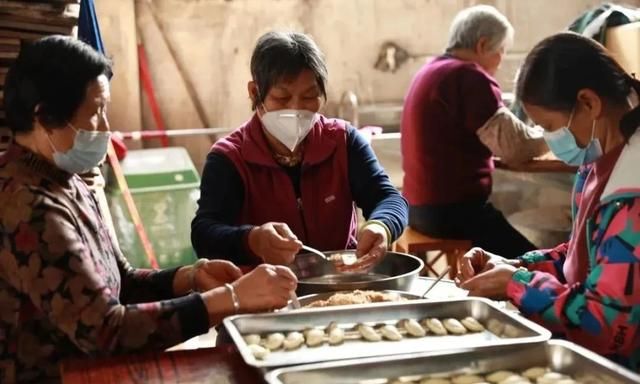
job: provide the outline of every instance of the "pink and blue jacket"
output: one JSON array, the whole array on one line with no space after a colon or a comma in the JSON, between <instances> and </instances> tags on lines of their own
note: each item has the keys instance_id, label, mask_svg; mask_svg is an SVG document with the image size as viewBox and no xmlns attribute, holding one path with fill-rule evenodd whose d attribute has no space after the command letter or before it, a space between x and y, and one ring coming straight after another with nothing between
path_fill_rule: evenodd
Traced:
<instances>
[{"instance_id":1,"label":"pink and blue jacket","mask_svg":"<svg viewBox=\"0 0 640 384\"><path fill-rule=\"evenodd\" d=\"M573 228L569 241L549 250L532 251L520 257L528 271L518 270L507 288L507 295L522 313L545 326L556 335L577 343L636 371L640 368L640 169L640 129L631 138L628 143L605 155L594 163L580 167L576 179L572 204Z\"/></svg>"}]
</instances>

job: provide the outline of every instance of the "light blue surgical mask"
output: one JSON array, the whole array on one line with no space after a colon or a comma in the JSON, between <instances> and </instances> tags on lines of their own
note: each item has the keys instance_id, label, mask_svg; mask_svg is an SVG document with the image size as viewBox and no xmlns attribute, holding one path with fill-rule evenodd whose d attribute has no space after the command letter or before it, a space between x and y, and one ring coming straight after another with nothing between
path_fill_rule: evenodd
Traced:
<instances>
[{"instance_id":1,"label":"light blue surgical mask","mask_svg":"<svg viewBox=\"0 0 640 384\"><path fill-rule=\"evenodd\" d=\"M543 134L544 139L552 152L557 158L570 165L578 166L595 161L602 156L603 153L599 139L595 138L596 120L593 121L591 140L585 148L579 147L570 128L575 109L571 113L567 126L561 128L552 132L545 131Z\"/></svg>"},{"instance_id":2,"label":"light blue surgical mask","mask_svg":"<svg viewBox=\"0 0 640 384\"><path fill-rule=\"evenodd\" d=\"M54 163L60 168L70 173L82 174L89 171L100 163L104 159L107 152L109 141L112 133L108 131L90 131L82 129L76 129L70 122L69 125L76 133L73 145L67 152L58 152L49 136L47 136L54 152L53 157Z\"/></svg>"}]
</instances>

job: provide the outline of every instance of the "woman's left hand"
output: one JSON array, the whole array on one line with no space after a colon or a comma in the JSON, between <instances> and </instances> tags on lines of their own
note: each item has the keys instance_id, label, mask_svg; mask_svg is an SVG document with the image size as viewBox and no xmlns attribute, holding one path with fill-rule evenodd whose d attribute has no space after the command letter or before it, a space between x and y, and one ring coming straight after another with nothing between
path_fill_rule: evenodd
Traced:
<instances>
[{"instance_id":1,"label":"woman's left hand","mask_svg":"<svg viewBox=\"0 0 640 384\"><path fill-rule=\"evenodd\" d=\"M356 253L357 260L356 263L349 266L345 266L341 269L350 270L360 270L365 269L375 264L383 258L387 252L388 246L387 230L380 224L376 223L371 223L364 226L360 231L358 235L358 243Z\"/></svg>"},{"instance_id":2,"label":"woman's left hand","mask_svg":"<svg viewBox=\"0 0 640 384\"><path fill-rule=\"evenodd\" d=\"M491 269L479 274L460 284L460 287L469 291L469 296L480 296L499 300L503 300L507 298L507 287L517 269L516 267L508 264L499 264Z\"/></svg>"},{"instance_id":3,"label":"woman's left hand","mask_svg":"<svg viewBox=\"0 0 640 384\"><path fill-rule=\"evenodd\" d=\"M240 269L231 262L224 260L209 260L197 268L194 272L194 285L193 289L199 292L204 292L221 286L227 283L232 283L243 275Z\"/></svg>"}]
</instances>

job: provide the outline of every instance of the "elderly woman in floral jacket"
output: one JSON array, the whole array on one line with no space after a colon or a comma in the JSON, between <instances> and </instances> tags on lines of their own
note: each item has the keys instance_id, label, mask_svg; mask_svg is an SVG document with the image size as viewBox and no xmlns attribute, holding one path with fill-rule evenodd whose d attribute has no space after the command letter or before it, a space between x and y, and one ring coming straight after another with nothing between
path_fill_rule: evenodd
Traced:
<instances>
[{"instance_id":1,"label":"elderly woman in floral jacket","mask_svg":"<svg viewBox=\"0 0 640 384\"><path fill-rule=\"evenodd\" d=\"M105 224L97 203L87 186L78 176L92 169L104 158L110 137L106 115L111 67L109 61L86 44L69 37L51 36L24 47L8 74L4 88L8 123L16 141L0 159L0 383L27 382L43 383L59 381L58 363L62 358L85 355L92 356L149 349L162 350L208 330L228 315L284 306L296 285L296 278L287 267L264 265L245 276L230 262L199 260L195 265L165 270L133 269L122 255Z\"/></svg>"},{"instance_id":2,"label":"elderly woman in floral jacket","mask_svg":"<svg viewBox=\"0 0 640 384\"><path fill-rule=\"evenodd\" d=\"M570 239L554 249L528 252L514 262L475 248L465 256L461 270L462 287L469 289L470 294L509 299L527 316L543 324L555 333L636 370L640 369L640 173L637 168L640 163L640 111L637 98L640 82L628 75L600 45L589 39L571 33L563 33L548 38L539 43L526 58L517 83L517 89L528 115L545 129L544 137L554 154L569 164L580 165L574 188L573 211L574 224Z\"/></svg>"}]
</instances>

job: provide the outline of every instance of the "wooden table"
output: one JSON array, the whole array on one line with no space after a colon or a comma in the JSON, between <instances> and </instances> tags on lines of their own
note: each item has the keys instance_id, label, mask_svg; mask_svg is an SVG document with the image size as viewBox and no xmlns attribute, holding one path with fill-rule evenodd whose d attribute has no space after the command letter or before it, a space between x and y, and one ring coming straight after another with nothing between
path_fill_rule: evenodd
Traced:
<instances>
[{"instance_id":1,"label":"wooden table","mask_svg":"<svg viewBox=\"0 0 640 384\"><path fill-rule=\"evenodd\" d=\"M109 358L93 359L83 359L64 361L62 368L62 378L63 384L106 384L158 383L167 384L172 383L251 384L265 384L261 372L245 364L240 355L232 345L212 348L128 355Z\"/></svg>"},{"instance_id":2,"label":"wooden table","mask_svg":"<svg viewBox=\"0 0 640 384\"><path fill-rule=\"evenodd\" d=\"M536 173L576 173L578 167L569 165L557 159L552 154L549 154L533 159L524 163L513 165L504 163L500 158L494 158L494 163L496 168L515 172Z\"/></svg>"}]
</instances>

